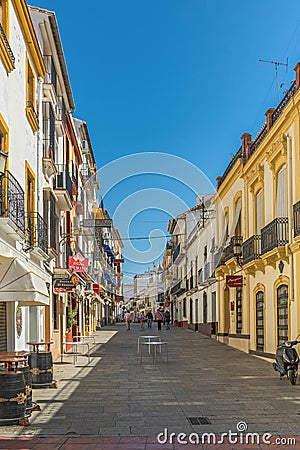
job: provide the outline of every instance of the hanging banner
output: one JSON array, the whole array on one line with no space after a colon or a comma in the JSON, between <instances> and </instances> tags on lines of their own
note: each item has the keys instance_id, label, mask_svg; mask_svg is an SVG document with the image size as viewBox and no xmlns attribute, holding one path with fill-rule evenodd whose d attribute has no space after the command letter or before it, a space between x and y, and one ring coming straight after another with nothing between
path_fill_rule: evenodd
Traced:
<instances>
[{"instance_id":1,"label":"hanging banner","mask_svg":"<svg viewBox=\"0 0 300 450\"><path fill-rule=\"evenodd\" d=\"M78 254L74 256L69 256L69 262L68 269L77 272L87 272L88 270L88 258L86 258L82 255L80 253L76 253Z\"/></svg>"},{"instance_id":2,"label":"hanging banner","mask_svg":"<svg viewBox=\"0 0 300 450\"><path fill-rule=\"evenodd\" d=\"M243 287L243 276L233 275L227 275L226 278L226 287L237 288Z\"/></svg>"},{"instance_id":3,"label":"hanging banner","mask_svg":"<svg viewBox=\"0 0 300 450\"><path fill-rule=\"evenodd\" d=\"M94 230L94 260L96 261L100 261L102 258L102 250L103 246L102 235L102 228L97 226L96 226Z\"/></svg>"}]
</instances>

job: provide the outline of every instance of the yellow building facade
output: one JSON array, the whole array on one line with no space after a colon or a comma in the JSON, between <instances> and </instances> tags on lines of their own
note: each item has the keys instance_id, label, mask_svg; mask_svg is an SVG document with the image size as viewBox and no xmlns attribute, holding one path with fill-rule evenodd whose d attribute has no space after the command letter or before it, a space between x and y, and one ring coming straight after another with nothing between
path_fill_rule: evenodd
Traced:
<instances>
[{"instance_id":1,"label":"yellow building facade","mask_svg":"<svg viewBox=\"0 0 300 450\"><path fill-rule=\"evenodd\" d=\"M299 111L300 103L300 62L295 67L296 79L276 109L271 108L266 113L266 121L254 139L246 132L242 137L242 145L223 175L218 180L218 187L215 199L217 214L217 233L220 258L217 263L216 274L218 278L219 300L219 324L218 335L220 340L244 351L270 356L274 354L279 343L288 339L294 339L300 331L300 311L299 302L300 276L300 119Z\"/></svg>"}]
</instances>

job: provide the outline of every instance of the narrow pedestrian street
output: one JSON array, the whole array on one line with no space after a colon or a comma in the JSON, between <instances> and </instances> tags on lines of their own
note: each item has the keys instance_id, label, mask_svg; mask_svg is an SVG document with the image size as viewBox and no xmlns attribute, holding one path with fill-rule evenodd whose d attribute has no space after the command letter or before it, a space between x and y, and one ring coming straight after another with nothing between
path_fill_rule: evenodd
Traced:
<instances>
[{"instance_id":1,"label":"narrow pedestrian street","mask_svg":"<svg viewBox=\"0 0 300 450\"><path fill-rule=\"evenodd\" d=\"M168 330L157 331L157 326L154 322L150 334L160 334L162 341L167 341L169 361L166 363L164 350L159 354L155 366L144 345L142 362L137 351L137 340L140 335L148 335L148 328L142 331L139 324L132 324L129 332L122 322L95 332L96 344L91 344L91 360L89 365L86 356L79 356L75 366L72 354L64 355L64 363L57 361L54 365L54 377L58 383L58 389L37 389L33 391L33 400L40 405L41 411L32 413L29 427L15 426L1 427L0 448L68 449L99 448L121 449L182 448L171 445L158 445L156 437L166 429L171 433L215 433L219 435L230 430L235 432L238 422L246 422L249 432L253 433L292 436L299 434L299 385L293 386L285 379L281 381L274 371L270 362L234 349L207 337L185 329L172 327ZM190 426L189 417L206 418L209 424ZM210 445L197 448L216 448Z\"/></svg>"}]
</instances>

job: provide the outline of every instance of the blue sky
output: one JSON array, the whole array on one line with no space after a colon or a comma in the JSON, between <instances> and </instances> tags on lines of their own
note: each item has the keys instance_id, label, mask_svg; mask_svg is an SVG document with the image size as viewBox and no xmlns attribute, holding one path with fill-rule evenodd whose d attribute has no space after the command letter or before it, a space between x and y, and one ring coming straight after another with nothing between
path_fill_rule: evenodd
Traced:
<instances>
[{"instance_id":1,"label":"blue sky","mask_svg":"<svg viewBox=\"0 0 300 450\"><path fill-rule=\"evenodd\" d=\"M161 152L178 156L195 164L214 183L217 176L223 173L232 156L240 148L242 134L247 131L255 135L263 123L265 110L278 104L274 68L272 64L258 62L261 59L284 62L289 59L288 72L282 65L279 69L279 83L285 83L280 90L280 98L294 78L293 68L300 57L300 7L298 1L292 0L286 5L277 0L253 0L249 2L238 0L109 0L95 0L82 3L77 0L36 0L34 5L56 11L76 106L76 116L87 121L98 166L98 168L126 155L144 152ZM154 174L137 176L124 180L113 188L105 199L105 205L113 216L119 203L136 191L155 187L174 193L189 206L193 206L196 196L181 182ZM147 236L155 227L165 231L169 213L150 208L135 217L130 227L131 236ZM142 271L149 266L149 261L144 265L128 262L123 269L129 272ZM150 246L147 240L135 244L142 250ZM116 222L119 227L123 217L116 217Z\"/></svg>"}]
</instances>

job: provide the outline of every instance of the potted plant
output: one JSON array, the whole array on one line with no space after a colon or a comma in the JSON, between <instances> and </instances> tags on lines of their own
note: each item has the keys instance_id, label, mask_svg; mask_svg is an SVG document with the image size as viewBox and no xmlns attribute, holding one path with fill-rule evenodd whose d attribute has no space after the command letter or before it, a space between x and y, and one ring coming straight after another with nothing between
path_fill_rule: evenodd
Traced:
<instances>
[{"instance_id":1,"label":"potted plant","mask_svg":"<svg viewBox=\"0 0 300 450\"><path fill-rule=\"evenodd\" d=\"M76 306L75 308L68 312L68 327L66 333L66 342L72 342L73 340L73 333L72 329L74 325L77 325L77 321L76 317L78 313L78 307ZM69 347L67 344L66 348L66 352L67 351L72 348L71 344Z\"/></svg>"}]
</instances>

